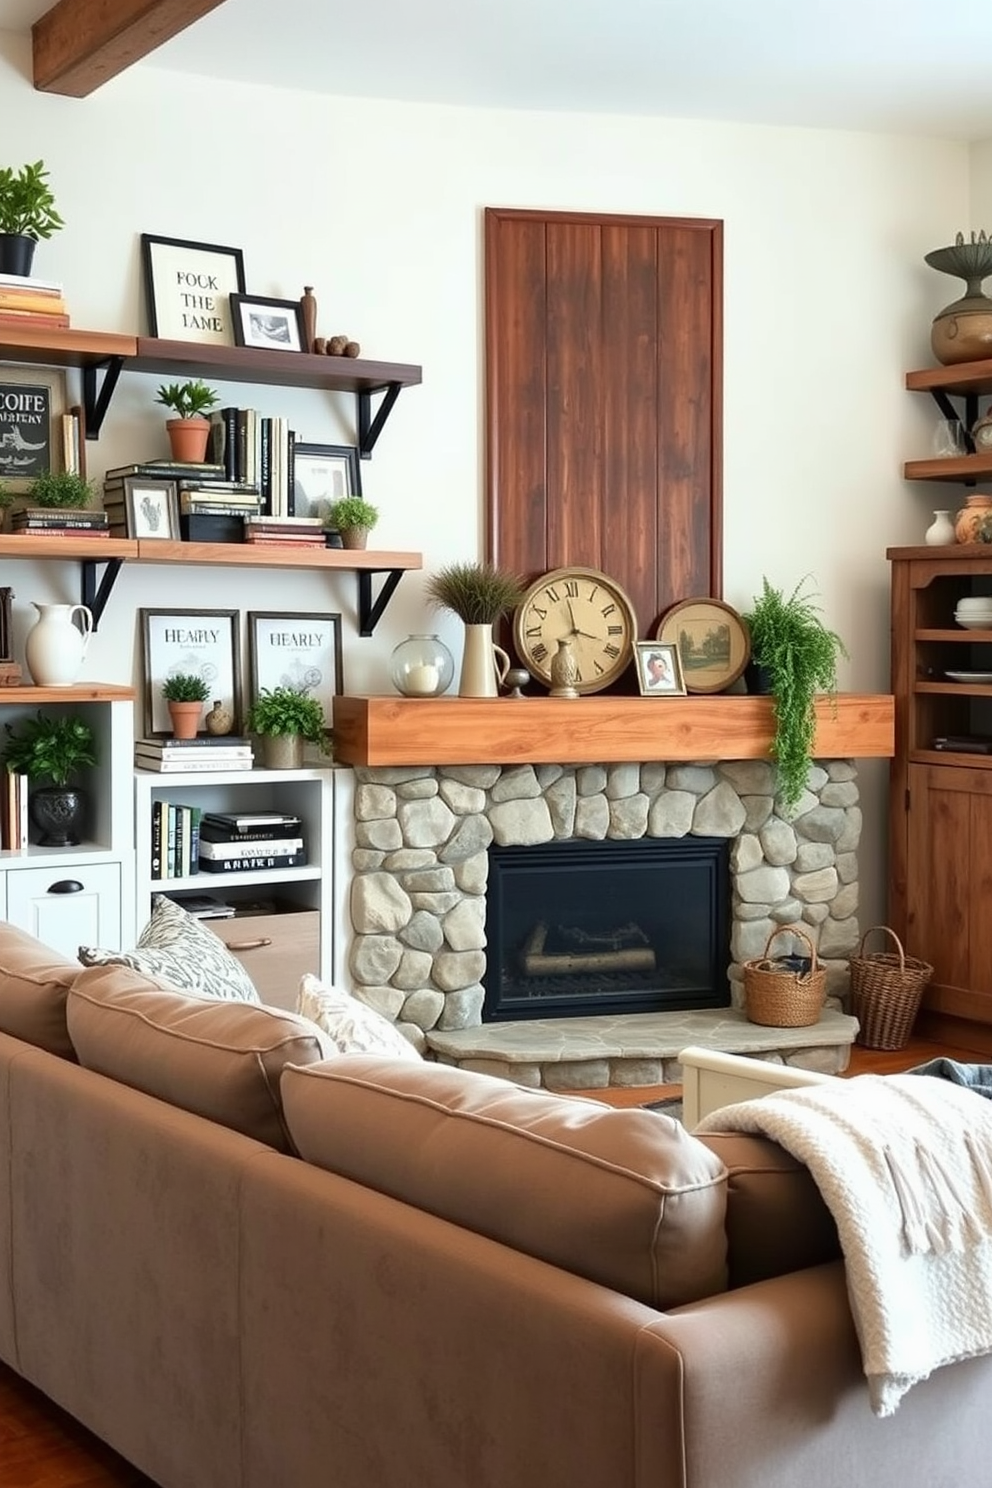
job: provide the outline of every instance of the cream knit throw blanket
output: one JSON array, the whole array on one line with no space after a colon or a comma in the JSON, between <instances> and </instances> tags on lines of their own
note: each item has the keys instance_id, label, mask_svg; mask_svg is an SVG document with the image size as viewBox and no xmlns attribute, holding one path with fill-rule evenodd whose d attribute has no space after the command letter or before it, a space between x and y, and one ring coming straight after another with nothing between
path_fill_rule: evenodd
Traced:
<instances>
[{"instance_id":1,"label":"cream knit throw blanket","mask_svg":"<svg viewBox=\"0 0 992 1488\"><path fill-rule=\"evenodd\" d=\"M836 1222L845 1259L848 1291L874 1414L892 1415L906 1391L941 1366L992 1351L992 1101L943 1079L911 1075L867 1075L772 1094L714 1111L697 1126L696 1132L740 1131L765 1134L807 1166Z\"/></svg>"}]
</instances>

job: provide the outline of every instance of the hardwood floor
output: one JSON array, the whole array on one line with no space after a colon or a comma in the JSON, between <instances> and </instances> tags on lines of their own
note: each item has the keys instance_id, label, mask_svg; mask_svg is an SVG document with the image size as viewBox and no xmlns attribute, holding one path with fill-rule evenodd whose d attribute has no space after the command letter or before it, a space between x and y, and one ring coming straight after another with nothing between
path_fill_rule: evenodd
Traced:
<instances>
[{"instance_id":1,"label":"hardwood floor","mask_svg":"<svg viewBox=\"0 0 992 1488\"><path fill-rule=\"evenodd\" d=\"M0 1364L0 1488L156 1488L152 1483L6 1367ZM875 1051L854 1047L848 1073L895 1073L941 1055L964 1060L988 1061L989 1055L914 1037L903 1050L893 1052ZM631 1106L678 1092L679 1087L663 1086L589 1093L593 1098L610 1100L611 1104Z\"/></svg>"}]
</instances>

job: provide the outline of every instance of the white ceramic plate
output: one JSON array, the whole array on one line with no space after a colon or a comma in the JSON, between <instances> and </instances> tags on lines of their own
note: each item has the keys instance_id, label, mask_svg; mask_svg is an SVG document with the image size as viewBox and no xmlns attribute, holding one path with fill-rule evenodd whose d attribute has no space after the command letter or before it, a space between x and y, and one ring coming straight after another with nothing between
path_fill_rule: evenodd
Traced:
<instances>
[{"instance_id":1,"label":"white ceramic plate","mask_svg":"<svg viewBox=\"0 0 992 1488\"><path fill-rule=\"evenodd\" d=\"M992 615L982 618L978 618L971 616L963 616L955 614L955 619L957 624L964 628L971 629L992 630Z\"/></svg>"},{"instance_id":2,"label":"white ceramic plate","mask_svg":"<svg viewBox=\"0 0 992 1488\"><path fill-rule=\"evenodd\" d=\"M947 671L945 674L948 679L956 682L978 684L992 684L992 672L972 671Z\"/></svg>"}]
</instances>

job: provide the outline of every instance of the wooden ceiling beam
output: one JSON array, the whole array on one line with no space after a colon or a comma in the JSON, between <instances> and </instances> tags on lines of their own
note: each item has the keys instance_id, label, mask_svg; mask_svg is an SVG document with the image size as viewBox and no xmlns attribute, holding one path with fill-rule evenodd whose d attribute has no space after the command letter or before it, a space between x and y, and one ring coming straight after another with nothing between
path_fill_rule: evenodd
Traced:
<instances>
[{"instance_id":1,"label":"wooden ceiling beam","mask_svg":"<svg viewBox=\"0 0 992 1488\"><path fill-rule=\"evenodd\" d=\"M37 90L83 98L219 6L225 0L60 0L32 26L34 86Z\"/></svg>"}]
</instances>

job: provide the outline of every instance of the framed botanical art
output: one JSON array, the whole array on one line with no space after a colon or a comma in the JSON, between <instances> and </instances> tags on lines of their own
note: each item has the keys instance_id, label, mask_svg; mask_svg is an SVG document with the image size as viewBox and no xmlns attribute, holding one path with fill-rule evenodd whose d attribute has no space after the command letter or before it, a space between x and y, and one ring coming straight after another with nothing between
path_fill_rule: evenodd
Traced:
<instances>
[{"instance_id":1,"label":"framed botanical art","mask_svg":"<svg viewBox=\"0 0 992 1488\"><path fill-rule=\"evenodd\" d=\"M361 496L361 474L357 448L353 446L311 444L296 442L294 450L294 465L290 515L325 519L333 502L348 496Z\"/></svg>"},{"instance_id":2,"label":"framed botanical art","mask_svg":"<svg viewBox=\"0 0 992 1488\"><path fill-rule=\"evenodd\" d=\"M62 422L66 407L66 384L64 371L55 368L24 367L5 364L0 367L0 480L13 492L22 494L36 477L49 471L63 469L63 441Z\"/></svg>"},{"instance_id":3,"label":"framed botanical art","mask_svg":"<svg viewBox=\"0 0 992 1488\"><path fill-rule=\"evenodd\" d=\"M231 308L235 345L268 350L303 351L306 338L302 307L300 301L287 301L236 293L231 295Z\"/></svg>"},{"instance_id":4,"label":"framed botanical art","mask_svg":"<svg viewBox=\"0 0 992 1488\"><path fill-rule=\"evenodd\" d=\"M180 530L177 485L175 481L147 479L136 477L123 477L123 494L127 537L145 540L165 539L180 540Z\"/></svg>"},{"instance_id":5,"label":"framed botanical art","mask_svg":"<svg viewBox=\"0 0 992 1488\"><path fill-rule=\"evenodd\" d=\"M290 687L315 698L322 706L327 726L332 722L334 696L343 692L341 615L336 613L266 612L249 611L248 616L249 684L251 701L255 699L263 688Z\"/></svg>"},{"instance_id":6,"label":"framed botanical art","mask_svg":"<svg viewBox=\"0 0 992 1488\"><path fill-rule=\"evenodd\" d=\"M245 292L245 275L242 249L142 233L141 247L150 335L164 339L224 345L235 345L232 325L230 295Z\"/></svg>"},{"instance_id":7,"label":"framed botanical art","mask_svg":"<svg viewBox=\"0 0 992 1488\"><path fill-rule=\"evenodd\" d=\"M172 609L143 609L139 610L142 633L144 675L144 730L146 738L171 735L172 730L167 703L160 692L167 677L183 673L199 676L207 683L210 702L219 700L240 724L242 716L242 701L240 663L240 610Z\"/></svg>"},{"instance_id":8,"label":"framed botanical art","mask_svg":"<svg viewBox=\"0 0 992 1488\"><path fill-rule=\"evenodd\" d=\"M637 675L640 693L644 696L684 696L686 692L678 648L674 643L654 641L635 643Z\"/></svg>"}]
</instances>

